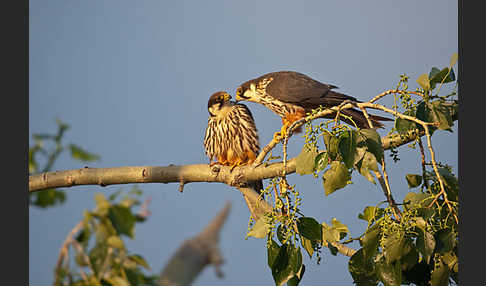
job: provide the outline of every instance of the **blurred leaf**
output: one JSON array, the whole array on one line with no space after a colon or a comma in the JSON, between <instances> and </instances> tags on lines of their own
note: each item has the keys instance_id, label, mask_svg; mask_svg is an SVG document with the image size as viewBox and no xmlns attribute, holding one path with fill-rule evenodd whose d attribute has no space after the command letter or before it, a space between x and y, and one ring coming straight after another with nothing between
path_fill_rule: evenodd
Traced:
<instances>
[{"instance_id":1,"label":"blurred leaf","mask_svg":"<svg viewBox=\"0 0 486 286\"><path fill-rule=\"evenodd\" d=\"M116 276L118 277L103 278L106 280L113 286L130 286L130 284L127 280L122 277Z\"/></svg>"},{"instance_id":2,"label":"blurred leaf","mask_svg":"<svg viewBox=\"0 0 486 286\"><path fill-rule=\"evenodd\" d=\"M100 159L100 156L93 153L88 152L84 150L80 147L74 144L69 144L68 146L71 152L71 154L72 158L85 162L87 162L96 161Z\"/></svg>"},{"instance_id":3,"label":"blurred leaf","mask_svg":"<svg viewBox=\"0 0 486 286\"><path fill-rule=\"evenodd\" d=\"M110 209L111 204L102 193L97 193L94 198L96 205L95 213L101 216L105 216L108 212L109 207Z\"/></svg>"},{"instance_id":4,"label":"blurred leaf","mask_svg":"<svg viewBox=\"0 0 486 286\"><path fill-rule=\"evenodd\" d=\"M63 203L66 199L66 195L65 195L64 191L59 190L55 189L46 189L44 190L32 193L29 194L29 200L32 205L43 208L50 207L59 204Z\"/></svg>"},{"instance_id":5,"label":"blurred leaf","mask_svg":"<svg viewBox=\"0 0 486 286\"><path fill-rule=\"evenodd\" d=\"M271 219L267 216L263 215L256 221L248 235L257 238L262 238L266 237L269 230L270 226Z\"/></svg>"},{"instance_id":6,"label":"blurred leaf","mask_svg":"<svg viewBox=\"0 0 486 286\"><path fill-rule=\"evenodd\" d=\"M337 161L333 161L330 168L323 174L323 185L326 196L332 193L337 190L342 188L346 186L351 178L350 174L344 163L339 162Z\"/></svg>"},{"instance_id":7,"label":"blurred leaf","mask_svg":"<svg viewBox=\"0 0 486 286\"><path fill-rule=\"evenodd\" d=\"M134 215L132 214L130 209L126 207L118 205L113 205L115 206L110 207L108 211L108 216L114 228L116 229L117 233L126 235L133 239L134 236L134 227L136 219Z\"/></svg>"},{"instance_id":8,"label":"blurred leaf","mask_svg":"<svg viewBox=\"0 0 486 286\"><path fill-rule=\"evenodd\" d=\"M416 81L421 87L423 89L426 91L430 90L431 87L430 84L429 78L427 74L423 74L419 76Z\"/></svg>"},{"instance_id":9,"label":"blurred leaf","mask_svg":"<svg viewBox=\"0 0 486 286\"><path fill-rule=\"evenodd\" d=\"M137 264L143 267L148 270L150 270L151 269L149 265L146 261L141 255L134 254L129 256L128 255L128 259L133 261Z\"/></svg>"},{"instance_id":10,"label":"blurred leaf","mask_svg":"<svg viewBox=\"0 0 486 286\"><path fill-rule=\"evenodd\" d=\"M297 219L297 227L300 234L302 236L312 241L321 241L322 237L322 225L313 218L309 217L302 217Z\"/></svg>"},{"instance_id":11,"label":"blurred leaf","mask_svg":"<svg viewBox=\"0 0 486 286\"><path fill-rule=\"evenodd\" d=\"M420 186L422 182L422 176L414 174L407 174L406 176L406 180L409 188L414 188Z\"/></svg>"},{"instance_id":12,"label":"blurred leaf","mask_svg":"<svg viewBox=\"0 0 486 286\"><path fill-rule=\"evenodd\" d=\"M85 226L78 234L76 237L76 240L85 248L87 245L92 234L90 228Z\"/></svg>"},{"instance_id":13,"label":"blurred leaf","mask_svg":"<svg viewBox=\"0 0 486 286\"><path fill-rule=\"evenodd\" d=\"M339 139L338 148L340 153L342 157L342 160L345 164L348 169L349 169L353 167L356 152L357 142L357 132L356 130L352 130L350 131L346 131L340 134Z\"/></svg>"},{"instance_id":14,"label":"blurred leaf","mask_svg":"<svg viewBox=\"0 0 486 286\"><path fill-rule=\"evenodd\" d=\"M107 244L111 247L119 249L123 249L124 248L124 244L122 239L118 236L114 236L116 235L108 237L107 242Z\"/></svg>"},{"instance_id":15,"label":"blurred leaf","mask_svg":"<svg viewBox=\"0 0 486 286\"><path fill-rule=\"evenodd\" d=\"M417 238L416 243L417 248L419 251L423 256L426 262L429 263L431 257L435 247L435 240L433 235L426 231L424 231L420 230Z\"/></svg>"}]
</instances>

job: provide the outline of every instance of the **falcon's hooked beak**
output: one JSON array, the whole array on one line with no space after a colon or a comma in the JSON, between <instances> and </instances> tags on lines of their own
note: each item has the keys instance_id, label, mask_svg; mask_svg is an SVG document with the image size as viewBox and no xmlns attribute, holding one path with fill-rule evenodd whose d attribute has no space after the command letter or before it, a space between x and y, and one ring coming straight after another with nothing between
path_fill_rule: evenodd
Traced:
<instances>
[{"instance_id":1,"label":"falcon's hooked beak","mask_svg":"<svg viewBox=\"0 0 486 286\"><path fill-rule=\"evenodd\" d=\"M245 90L243 90L242 86L239 86L236 91L236 100L237 102L240 101L250 100L251 102L252 95L255 94L256 91L255 86L254 84L250 84L250 88Z\"/></svg>"}]
</instances>

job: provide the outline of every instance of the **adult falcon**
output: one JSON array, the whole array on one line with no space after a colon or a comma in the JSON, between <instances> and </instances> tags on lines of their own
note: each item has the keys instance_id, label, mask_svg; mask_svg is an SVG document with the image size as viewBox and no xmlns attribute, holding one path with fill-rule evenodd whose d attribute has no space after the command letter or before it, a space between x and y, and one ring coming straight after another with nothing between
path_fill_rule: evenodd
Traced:
<instances>
[{"instance_id":1,"label":"adult falcon","mask_svg":"<svg viewBox=\"0 0 486 286\"><path fill-rule=\"evenodd\" d=\"M210 165L218 164L230 166L232 171L236 166L251 164L256 158L260 150L258 132L252 114L246 105L236 103L231 101L231 97L227 92L219 91L210 96L207 107L209 114L208 123L205 134L204 141L205 151L210 161ZM263 185L261 180L248 183L258 191L263 190ZM214 158L216 161L212 162Z\"/></svg>"},{"instance_id":2,"label":"adult falcon","mask_svg":"<svg viewBox=\"0 0 486 286\"><path fill-rule=\"evenodd\" d=\"M280 116L283 124L281 131L275 134L274 140L280 140L275 137L284 137L289 126L294 122L304 117L306 113L321 106L325 108L336 106L347 100L359 102L356 98L334 91L336 86L319 82L304 74L292 71L280 71L266 74L257 78L248 81L240 85L236 91L236 101L246 100L262 104ZM342 114L351 117L359 128L368 128L370 127L363 113L359 110L350 108L339 111ZM383 124L379 121L391 121L392 119L374 115L369 115L370 119L374 127L382 128ZM352 121L343 117L342 120L350 125L354 126ZM334 118L336 113L327 116L327 118Z\"/></svg>"}]
</instances>

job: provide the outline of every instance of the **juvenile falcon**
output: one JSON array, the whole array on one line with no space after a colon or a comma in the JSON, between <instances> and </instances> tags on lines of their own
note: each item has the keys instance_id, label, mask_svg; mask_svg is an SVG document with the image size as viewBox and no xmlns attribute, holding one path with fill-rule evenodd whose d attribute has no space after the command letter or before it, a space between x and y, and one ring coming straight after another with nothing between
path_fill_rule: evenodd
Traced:
<instances>
[{"instance_id":1,"label":"juvenile falcon","mask_svg":"<svg viewBox=\"0 0 486 286\"><path fill-rule=\"evenodd\" d=\"M230 101L231 97L229 94L223 91L219 91L210 96L207 107L209 113L208 124L206 129L204 141L205 151L210 161L210 165L218 164L230 166L232 171L234 167L253 163L260 151L258 132L252 114L246 105L237 103ZM251 182L255 188L259 191L263 188L262 181ZM214 158L217 162L211 162Z\"/></svg>"},{"instance_id":2,"label":"juvenile falcon","mask_svg":"<svg viewBox=\"0 0 486 286\"><path fill-rule=\"evenodd\" d=\"M280 116L283 124L281 131L276 133L273 139L278 140L275 137L283 137L292 123L304 117L306 113L320 106L328 108L339 105L346 100L360 102L356 98L334 91L336 86L319 82L304 74L292 71L280 71L266 74L257 78L248 81L240 85L236 91L236 101L246 100L262 104ZM341 110L341 114L351 117L359 128L370 128L364 115L360 110L354 109ZM383 124L379 121L391 121L392 119L374 115L369 115L374 127L382 128ZM346 118L342 118L343 121L353 126L352 121ZM331 114L326 118L334 118L335 114Z\"/></svg>"}]
</instances>

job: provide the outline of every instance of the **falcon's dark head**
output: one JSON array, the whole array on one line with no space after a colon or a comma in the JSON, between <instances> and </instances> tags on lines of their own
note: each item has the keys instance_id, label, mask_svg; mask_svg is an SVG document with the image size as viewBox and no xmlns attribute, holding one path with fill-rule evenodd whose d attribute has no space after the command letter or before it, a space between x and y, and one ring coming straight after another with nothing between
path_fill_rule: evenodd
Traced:
<instances>
[{"instance_id":1,"label":"falcon's dark head","mask_svg":"<svg viewBox=\"0 0 486 286\"><path fill-rule=\"evenodd\" d=\"M219 113L221 109L229 103L231 99L231 97L227 92L223 91L219 91L211 95L208 101L208 111L211 116L215 116Z\"/></svg>"},{"instance_id":2,"label":"falcon's dark head","mask_svg":"<svg viewBox=\"0 0 486 286\"><path fill-rule=\"evenodd\" d=\"M236 100L239 101L250 101L254 102L259 103L263 100L260 99L264 96L265 93L264 90L257 89L257 86L258 82L254 80L252 80L244 83L237 88L236 93Z\"/></svg>"}]
</instances>

